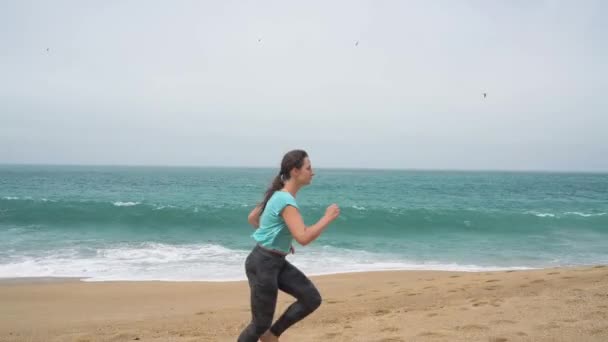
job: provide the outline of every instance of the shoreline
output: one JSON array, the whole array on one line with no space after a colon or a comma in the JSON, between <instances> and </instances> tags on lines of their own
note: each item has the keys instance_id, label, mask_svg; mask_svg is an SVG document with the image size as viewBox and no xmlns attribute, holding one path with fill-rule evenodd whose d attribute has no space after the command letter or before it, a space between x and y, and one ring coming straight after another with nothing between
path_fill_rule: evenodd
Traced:
<instances>
[{"instance_id":1,"label":"shoreline","mask_svg":"<svg viewBox=\"0 0 608 342\"><path fill-rule=\"evenodd\" d=\"M429 341L608 341L608 265L532 270L483 272L422 271L386 271L310 276L324 298L321 307L308 318L292 327L281 337L282 341ZM66 278L48 280L43 281L23 282L16 281L0 282L0 341L76 341L80 342L123 341L233 341L250 318L248 285L245 281L223 282L171 282L157 281L87 282ZM280 292L275 317L293 302L293 298Z\"/></svg>"},{"instance_id":2,"label":"shoreline","mask_svg":"<svg viewBox=\"0 0 608 342\"><path fill-rule=\"evenodd\" d=\"M0 279L0 285L7 284L35 284L42 283L40 284L57 283L82 282L84 283L83 279L87 279L82 277L5 277Z\"/></svg>"},{"instance_id":3,"label":"shoreline","mask_svg":"<svg viewBox=\"0 0 608 342\"><path fill-rule=\"evenodd\" d=\"M92 277L64 276L30 276L26 277L0 277L0 285L5 284L24 284L47 283L63 283L68 282L91 283L191 283L230 283L247 282L247 278L241 279L220 279L216 280L200 279L185 280L167 279L150 279L142 280L136 279L100 280L96 280ZM546 270L561 269L565 270L583 268L608 267L608 264L594 264L590 265L562 266L551 267L529 268L520 267L491 270L466 271L462 270L445 270L423 269L385 269L354 271L337 272L331 273L321 273L305 274L311 278L316 278L348 275L385 273L418 272L435 272L473 274L479 274L488 273L541 271Z\"/></svg>"}]
</instances>

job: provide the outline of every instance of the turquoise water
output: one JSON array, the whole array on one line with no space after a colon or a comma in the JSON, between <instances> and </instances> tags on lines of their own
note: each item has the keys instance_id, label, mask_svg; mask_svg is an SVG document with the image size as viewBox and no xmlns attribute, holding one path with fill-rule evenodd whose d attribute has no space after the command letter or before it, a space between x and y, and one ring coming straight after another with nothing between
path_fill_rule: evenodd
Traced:
<instances>
[{"instance_id":1,"label":"turquoise water","mask_svg":"<svg viewBox=\"0 0 608 342\"><path fill-rule=\"evenodd\" d=\"M322 214L326 206L335 202L342 208L341 215L319 239L307 247L296 246L296 254L289 257L292 262L309 274L317 274L388 269L413 269L477 271L579 265L608 264L608 174L421 171L345 170L318 169L313 184L297 194L305 222L312 225ZM221 280L244 279L243 261L253 244L246 220L247 214L261 197L276 171L271 169L61 166L6 166L0 166L0 277L63 276L87 277L91 280Z\"/></svg>"}]
</instances>

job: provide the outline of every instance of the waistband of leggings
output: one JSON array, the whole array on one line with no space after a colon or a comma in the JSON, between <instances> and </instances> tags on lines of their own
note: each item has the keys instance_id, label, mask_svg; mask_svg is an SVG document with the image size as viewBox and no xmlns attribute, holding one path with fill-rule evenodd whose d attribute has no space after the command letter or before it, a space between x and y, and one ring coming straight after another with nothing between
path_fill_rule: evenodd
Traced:
<instances>
[{"instance_id":1,"label":"waistband of leggings","mask_svg":"<svg viewBox=\"0 0 608 342\"><path fill-rule=\"evenodd\" d=\"M259 245L261 244L256 244L255 248L254 246L254 251L258 251L262 253L267 255L271 255L277 257L285 258L287 254L281 251L270 249L266 247Z\"/></svg>"}]
</instances>

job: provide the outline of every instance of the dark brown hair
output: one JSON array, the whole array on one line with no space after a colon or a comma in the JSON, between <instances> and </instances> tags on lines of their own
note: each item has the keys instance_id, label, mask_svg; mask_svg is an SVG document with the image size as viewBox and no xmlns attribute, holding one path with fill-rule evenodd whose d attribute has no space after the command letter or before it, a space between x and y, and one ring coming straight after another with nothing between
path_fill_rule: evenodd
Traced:
<instances>
[{"instance_id":1,"label":"dark brown hair","mask_svg":"<svg viewBox=\"0 0 608 342\"><path fill-rule=\"evenodd\" d=\"M303 165L305 159L309 155L303 150L292 150L284 155L281 163L281 167L279 173L273 180L270 187L267 190L264 196L263 200L259 205L261 214L264 210L268 201L274 193L274 192L282 189L286 181L291 177L290 173L293 168L300 169Z\"/></svg>"}]
</instances>

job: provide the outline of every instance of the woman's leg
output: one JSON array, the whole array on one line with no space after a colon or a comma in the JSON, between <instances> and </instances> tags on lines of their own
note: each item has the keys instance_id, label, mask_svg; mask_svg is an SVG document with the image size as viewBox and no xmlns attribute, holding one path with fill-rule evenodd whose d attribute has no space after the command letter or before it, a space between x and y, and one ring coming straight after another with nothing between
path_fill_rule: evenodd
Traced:
<instances>
[{"instance_id":1,"label":"woman's leg","mask_svg":"<svg viewBox=\"0 0 608 342\"><path fill-rule=\"evenodd\" d=\"M303 273L290 263L286 261L278 277L278 288L283 291L295 297L297 301L287 308L283 314L274 324L270 329L271 333L276 336L280 336L285 330L311 313L319 307L322 300L320 294L314 285Z\"/></svg>"},{"instance_id":2,"label":"woman's leg","mask_svg":"<svg viewBox=\"0 0 608 342\"><path fill-rule=\"evenodd\" d=\"M278 292L278 275L282 265L285 260L269 257L254 250L247 259L245 267L249 283L251 296L250 299L251 303L252 319L249 325L243 330L238 339L238 342L257 342L260 337L271 327L275 309Z\"/></svg>"}]
</instances>

